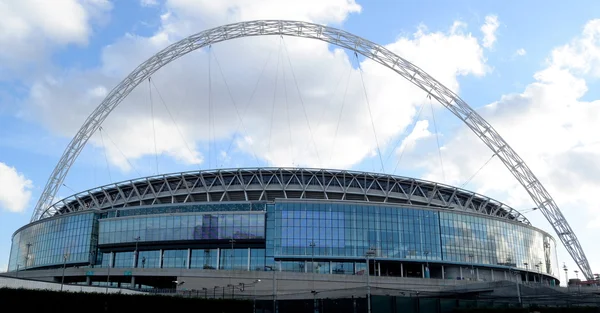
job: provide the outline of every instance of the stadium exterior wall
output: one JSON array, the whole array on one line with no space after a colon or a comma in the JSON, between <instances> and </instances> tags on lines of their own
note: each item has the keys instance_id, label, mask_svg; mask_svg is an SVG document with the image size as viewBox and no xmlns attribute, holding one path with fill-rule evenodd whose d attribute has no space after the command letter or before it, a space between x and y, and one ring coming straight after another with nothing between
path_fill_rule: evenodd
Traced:
<instances>
[{"instance_id":1,"label":"stadium exterior wall","mask_svg":"<svg viewBox=\"0 0 600 313\"><path fill-rule=\"evenodd\" d=\"M9 266L10 272L26 271L28 277L35 276L35 271L66 267L90 268L157 269L156 275L134 278L119 270L114 270L113 277L71 277L68 282L104 285L109 281L121 284L133 283L138 287L166 288L173 282L161 278L160 269L179 269L183 271L273 271L343 275L362 275L366 273L366 252L372 250L369 273L375 276L404 277L488 281L511 279L506 273L514 273L519 280L557 285L559 274L555 241L549 234L530 225L526 219L516 217L511 208L497 202L492 209L478 209L494 201L466 191L433 183L413 180L413 185L392 201L391 191L374 201L376 191L364 187L368 179L379 185L384 194L394 188L389 181L405 181L397 176L341 171L297 169L252 169L238 172L246 197L242 201L223 196L237 187L221 173L214 172L214 177L220 177L220 186L206 186L195 193L188 186L186 201L176 201L173 194L171 203L165 203L155 179L145 179L153 191L154 201L147 202L138 191L139 199L117 206L111 193L118 189L122 199L132 199L125 187L106 187L88 195L71 198L63 207L68 208L77 202L81 209L66 211L21 227L13 236ZM307 193L313 177L319 177L323 193ZM267 184L267 172L279 177L279 185ZM366 196L349 192L354 183L361 187ZM98 199L102 194L114 201L103 207ZM260 177L259 188L252 191L253 177ZM173 180L166 179L169 191L178 189ZM481 203L475 207L467 205L468 201L475 202L476 195ZM446 203L436 203L434 196L437 192ZM414 198L419 184L424 197ZM251 197L259 190L272 195ZM188 181L191 174L180 173L181 180ZM220 191L218 201L210 192ZM248 174L248 183L242 182L242 176ZM338 179L343 175L349 175L353 179ZM84 204L93 200L97 207ZM202 202L199 194L208 194ZM283 173L291 174L290 179L284 178ZM332 186L333 177L340 184ZM444 197L444 190L454 193ZM387 178L388 186L381 187Z\"/></svg>"}]
</instances>

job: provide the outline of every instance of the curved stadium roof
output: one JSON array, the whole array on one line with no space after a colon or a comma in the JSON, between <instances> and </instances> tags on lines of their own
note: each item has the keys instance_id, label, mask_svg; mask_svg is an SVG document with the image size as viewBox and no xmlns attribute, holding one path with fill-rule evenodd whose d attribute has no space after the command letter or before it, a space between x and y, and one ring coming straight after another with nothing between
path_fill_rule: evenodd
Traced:
<instances>
[{"instance_id":1,"label":"curved stadium roof","mask_svg":"<svg viewBox=\"0 0 600 313\"><path fill-rule=\"evenodd\" d=\"M272 201L276 199L325 199L329 200L382 203L398 205L415 205L470 212L507 219L530 225L529 221L519 212L500 202L479 194L455 187L418 179L384 174L343 170L296 168L244 168L195 171L158 175L107 185L81 192L59 201L45 211L41 219L57 215L86 210L100 210L161 204L240 201Z\"/></svg>"}]
</instances>

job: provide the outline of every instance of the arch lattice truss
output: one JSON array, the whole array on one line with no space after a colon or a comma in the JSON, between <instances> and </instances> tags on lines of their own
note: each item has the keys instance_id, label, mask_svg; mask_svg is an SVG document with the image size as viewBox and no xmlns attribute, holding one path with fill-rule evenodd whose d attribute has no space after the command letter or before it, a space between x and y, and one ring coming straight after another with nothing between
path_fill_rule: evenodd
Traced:
<instances>
[{"instance_id":1,"label":"arch lattice truss","mask_svg":"<svg viewBox=\"0 0 600 313\"><path fill-rule=\"evenodd\" d=\"M259 20L226 25L206 30L183 39L169 46L142 63L119 84L114 88L88 118L69 144L50 177L37 203L31 220L34 221L52 215L51 210L45 210L52 206L54 199L70 168L91 136L115 107L138 85L149 77L163 66L192 51L223 41L244 37L274 35L300 37L320 40L347 49L352 50L390 69L425 91L465 123L496 155L526 190L539 209L551 224L560 239L586 278L593 279L593 275L583 250L574 232L550 195L526 164L489 123L477 113L461 98L418 67L381 46L363 38L335 28L305 22L273 20Z\"/></svg>"}]
</instances>

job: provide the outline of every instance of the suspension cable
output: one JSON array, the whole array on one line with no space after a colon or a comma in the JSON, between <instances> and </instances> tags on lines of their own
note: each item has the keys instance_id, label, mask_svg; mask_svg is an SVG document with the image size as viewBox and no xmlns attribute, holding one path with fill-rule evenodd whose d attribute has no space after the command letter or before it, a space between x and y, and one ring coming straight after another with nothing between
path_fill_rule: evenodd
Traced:
<instances>
[{"instance_id":1,"label":"suspension cable","mask_svg":"<svg viewBox=\"0 0 600 313\"><path fill-rule=\"evenodd\" d=\"M425 101L423 101L420 106L415 119L414 119L412 124L411 129L407 136L408 136L413 132L420 117L423 109L424 107ZM397 162L394 168L393 174L395 174L404 154L406 150L406 145L404 145L401 151ZM400 138L397 143L396 146L401 142ZM396 149L394 146L394 148L390 154L391 156L392 152ZM405 141L407 137L404 137Z\"/></svg>"},{"instance_id":2,"label":"suspension cable","mask_svg":"<svg viewBox=\"0 0 600 313\"><path fill-rule=\"evenodd\" d=\"M271 153L271 148L272 136L274 120L274 115L276 100L277 89L279 74L279 69L281 58L281 45L278 54L278 59L276 69L275 81L275 85L273 93L271 112L271 118L269 132L269 139L268 148L267 150L270 155Z\"/></svg>"},{"instance_id":3,"label":"suspension cable","mask_svg":"<svg viewBox=\"0 0 600 313\"><path fill-rule=\"evenodd\" d=\"M361 79L363 89L366 102L371 122L371 124L376 144L380 162L381 164L381 170L383 174L385 172L383 160L376 132L370 104L364 80L362 68L358 59L358 55L357 52L354 52Z\"/></svg>"},{"instance_id":4,"label":"suspension cable","mask_svg":"<svg viewBox=\"0 0 600 313\"><path fill-rule=\"evenodd\" d=\"M306 120L312 142L315 149L315 151L319 164L322 164L321 159L319 153L310 124L310 122L308 118L308 116L298 84L295 74L295 72L293 68L285 40L281 36L281 41L282 41L285 52L292 74L292 75L295 85L303 110L304 116Z\"/></svg>"},{"instance_id":5,"label":"suspension cable","mask_svg":"<svg viewBox=\"0 0 600 313\"><path fill-rule=\"evenodd\" d=\"M256 82L249 98L245 105L241 117L238 113L239 122L234 133L226 151L226 155L228 155L233 145L235 137L239 130L243 127L245 133L247 134L243 121L246 115L247 110L251 103L258 88L258 87L267 65L271 58L273 51L270 51L268 57L264 63L260 73ZM252 151L253 155L257 163L257 166L260 166L259 161L256 155L253 150ZM252 149L252 144L250 148Z\"/></svg>"},{"instance_id":6,"label":"suspension cable","mask_svg":"<svg viewBox=\"0 0 600 313\"><path fill-rule=\"evenodd\" d=\"M212 157L211 150L211 141L212 139L211 134L212 126L211 128L212 118L212 76L211 72L212 54L212 45L209 45L208 50L208 107L208 121L207 125L208 129L208 168L211 169L211 161Z\"/></svg>"},{"instance_id":7,"label":"suspension cable","mask_svg":"<svg viewBox=\"0 0 600 313\"><path fill-rule=\"evenodd\" d=\"M466 181L459 187L462 188L466 186L487 164L491 161L496 154L494 154L496 153L492 154L488 160Z\"/></svg>"},{"instance_id":8,"label":"suspension cable","mask_svg":"<svg viewBox=\"0 0 600 313\"><path fill-rule=\"evenodd\" d=\"M340 86L343 79L345 75L342 73L339 78L329 100L328 101L327 107L331 106L335 97L335 94ZM316 129L319 129L320 126L324 116L325 116L325 111L327 110L321 110L321 114L320 114L316 125ZM348 71L349 76L352 72L352 67L350 67ZM304 149L308 149L310 143L306 143L308 144L304 147Z\"/></svg>"},{"instance_id":9,"label":"suspension cable","mask_svg":"<svg viewBox=\"0 0 600 313\"><path fill-rule=\"evenodd\" d=\"M446 182L445 172L442 158L440 142L439 141L439 136L436 122L435 117L433 106L430 95L427 96L430 100L430 106L432 115L432 119L434 124L434 128L436 136L436 140L437 144L441 168L443 177L443 181Z\"/></svg>"},{"instance_id":10,"label":"suspension cable","mask_svg":"<svg viewBox=\"0 0 600 313\"><path fill-rule=\"evenodd\" d=\"M290 119L289 108L290 105L288 101L287 85L286 80L285 66L283 65L282 64L283 82L284 96L286 112L288 128L289 136L289 143L290 155L292 166L294 166L294 153L292 137L292 132Z\"/></svg>"},{"instance_id":11,"label":"suspension cable","mask_svg":"<svg viewBox=\"0 0 600 313\"><path fill-rule=\"evenodd\" d=\"M102 144L104 152L104 155L107 167L107 171L109 176L109 181L110 179L111 183L113 182L109 164L106 151L106 147L104 143L103 134L102 135L103 128L101 125L99 128L101 139Z\"/></svg>"},{"instance_id":12,"label":"suspension cable","mask_svg":"<svg viewBox=\"0 0 600 313\"><path fill-rule=\"evenodd\" d=\"M152 92L151 77L148 77L149 98L150 102L151 115L153 132L154 150L155 154L155 158L156 174L158 175L159 172L158 161L157 145L156 136L155 122L153 104Z\"/></svg>"},{"instance_id":13,"label":"suspension cable","mask_svg":"<svg viewBox=\"0 0 600 313\"><path fill-rule=\"evenodd\" d=\"M335 144L337 139L337 135L339 130L339 128L341 121L342 116L348 89L351 75L352 71L350 70L348 74L347 79L346 85L342 100L342 105L338 116L338 120L336 128L334 135L334 137L331 148L331 152L329 160L329 164L331 164L331 162L333 155L335 151Z\"/></svg>"},{"instance_id":14,"label":"suspension cable","mask_svg":"<svg viewBox=\"0 0 600 313\"><path fill-rule=\"evenodd\" d=\"M238 108L230 88L228 83L222 70L217 54L213 51L212 55L213 55L214 58L220 73L227 90L228 94L229 97L232 103L243 130L246 134L248 134L247 129L244 124L242 116L240 116ZM250 148L252 153L258 164L258 159L256 154L252 145L250 145ZM217 163L215 163L216 167Z\"/></svg>"},{"instance_id":15,"label":"suspension cable","mask_svg":"<svg viewBox=\"0 0 600 313\"><path fill-rule=\"evenodd\" d=\"M135 167L130 161L120 148L119 148L109 135L108 132L104 131L106 132L105 134L109 140L113 145L120 153L125 159L129 165L138 175L138 177L142 177L143 176Z\"/></svg>"},{"instance_id":16,"label":"suspension cable","mask_svg":"<svg viewBox=\"0 0 600 313\"><path fill-rule=\"evenodd\" d=\"M151 80L151 83L158 95L161 102L165 108L178 133L189 153L192 158L194 157L194 154L190 148L190 147L182 133L176 120L172 114L160 92L153 80ZM200 169L199 165L198 166Z\"/></svg>"}]
</instances>

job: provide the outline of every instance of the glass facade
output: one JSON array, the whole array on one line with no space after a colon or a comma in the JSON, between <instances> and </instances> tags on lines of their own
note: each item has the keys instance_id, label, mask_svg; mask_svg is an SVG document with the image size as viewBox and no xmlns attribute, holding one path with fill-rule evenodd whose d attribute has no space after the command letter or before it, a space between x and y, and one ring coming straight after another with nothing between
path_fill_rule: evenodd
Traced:
<instances>
[{"instance_id":1,"label":"glass facade","mask_svg":"<svg viewBox=\"0 0 600 313\"><path fill-rule=\"evenodd\" d=\"M263 212L246 212L242 213L204 214L159 215L149 216L135 216L119 218L108 218L100 220L99 239L99 245L135 242L138 237L140 242L198 240L247 239L264 239L265 233L265 221Z\"/></svg>"},{"instance_id":2,"label":"glass facade","mask_svg":"<svg viewBox=\"0 0 600 313\"><path fill-rule=\"evenodd\" d=\"M97 239L95 229L96 218L94 213L85 213L69 215L40 222L26 227L15 233L12 240L11 255L9 261L9 271L17 270L17 266L21 269L33 267L50 266L74 263L90 263L95 258L93 254Z\"/></svg>"},{"instance_id":3,"label":"glass facade","mask_svg":"<svg viewBox=\"0 0 600 313\"><path fill-rule=\"evenodd\" d=\"M424 209L345 203L299 201L297 202L277 202L272 209L273 219L273 258L278 259L295 259L309 260L313 258L336 260L347 259L357 259L364 260L366 251L375 248L377 259L404 260L426 262L447 262L455 264L468 264L519 268L526 269L525 263L529 263L529 270L533 269L533 264L542 265L540 271L557 277L559 273L555 250L555 242L551 237L528 226L513 223L494 218L477 216L463 213L445 212ZM301 261L282 264L283 270L304 271L305 263ZM346 271L351 265L339 265L331 264L339 268L336 272ZM318 267L330 266L326 265L314 265Z\"/></svg>"},{"instance_id":4,"label":"glass facade","mask_svg":"<svg viewBox=\"0 0 600 313\"><path fill-rule=\"evenodd\" d=\"M461 212L345 201L298 200L267 203L196 204L188 205L175 205L153 208L118 209L109 212L76 214L45 220L22 229L14 234L9 266L9 270L16 270L17 264L21 267L55 266L62 265L64 253L69 252L68 263L89 263L95 259L96 266L126 268L174 268L214 270L246 270L255 271L274 270L336 274L360 274L365 272L365 254L370 248L376 251L375 259L382 262L426 263L485 266L526 269L526 262L530 271L540 271L558 278L559 274L554 239L545 233L529 226L491 217ZM136 242L139 246L139 255L135 257ZM388 266L386 271L399 271Z\"/></svg>"}]
</instances>

